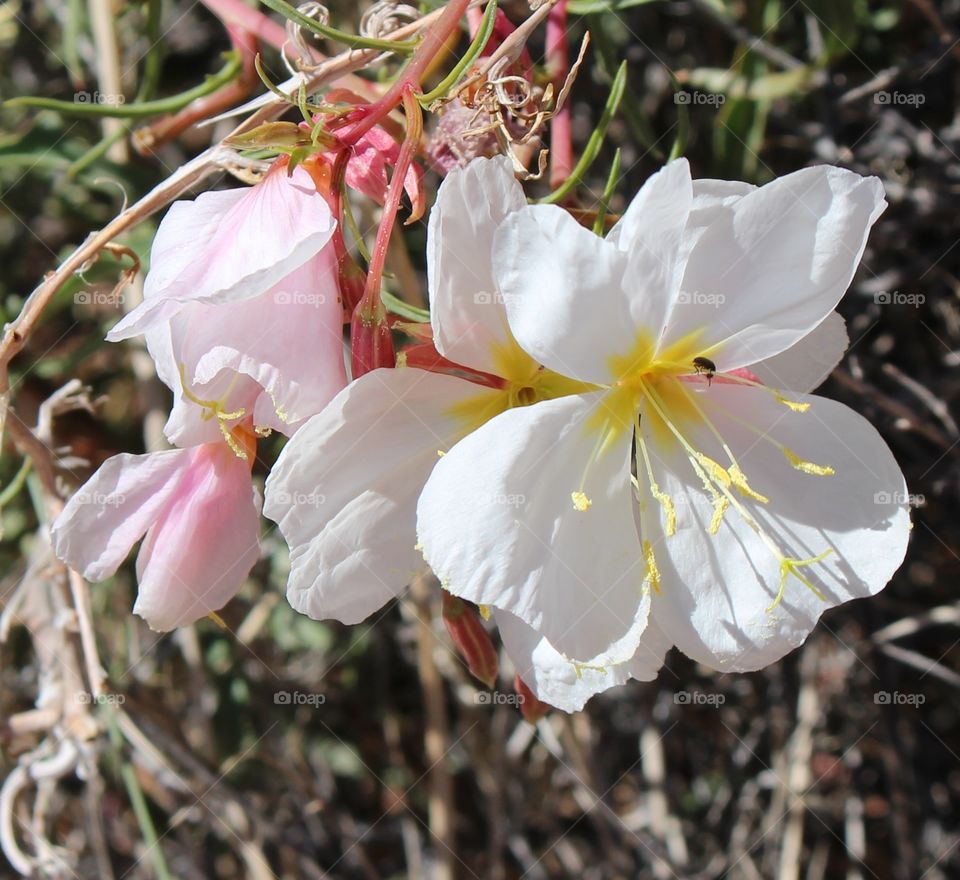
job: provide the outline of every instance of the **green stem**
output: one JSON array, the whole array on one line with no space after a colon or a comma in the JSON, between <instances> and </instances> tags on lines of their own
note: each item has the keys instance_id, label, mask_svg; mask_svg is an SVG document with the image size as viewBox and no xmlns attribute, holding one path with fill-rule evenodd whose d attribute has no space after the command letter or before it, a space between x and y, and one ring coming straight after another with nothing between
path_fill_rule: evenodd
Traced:
<instances>
[{"instance_id":1,"label":"green stem","mask_svg":"<svg viewBox=\"0 0 960 880\"><path fill-rule=\"evenodd\" d=\"M429 323L430 319L430 313L426 310L412 305L402 300L385 290L381 290L381 299L384 306L391 313L417 323Z\"/></svg>"},{"instance_id":2,"label":"green stem","mask_svg":"<svg viewBox=\"0 0 960 880\"><path fill-rule=\"evenodd\" d=\"M677 134L668 158L668 162L676 159L683 155L687 141L689 129L689 106L685 103L674 103L677 108ZM680 83L674 80L675 94L678 94L680 89Z\"/></svg>"},{"instance_id":3,"label":"green stem","mask_svg":"<svg viewBox=\"0 0 960 880\"><path fill-rule=\"evenodd\" d=\"M138 103L149 100L156 92L162 70L162 44L160 28L161 22L162 4L161 0L149 0L147 16L146 38L151 48L148 52L135 100ZM132 121L126 123L116 131L105 137L71 164L68 170L68 176L74 178L108 152L112 145L128 135L134 123Z\"/></svg>"},{"instance_id":4,"label":"green stem","mask_svg":"<svg viewBox=\"0 0 960 880\"><path fill-rule=\"evenodd\" d=\"M26 457L17 473L11 481L0 494L0 512L19 493L25 483L32 464L30 459Z\"/></svg>"},{"instance_id":5,"label":"green stem","mask_svg":"<svg viewBox=\"0 0 960 880\"><path fill-rule=\"evenodd\" d=\"M604 190L601 197L597 216L593 228L593 232L598 235L603 236L605 231L606 217L610 200L619 177L619 173L621 164L621 151L619 147L615 152L614 157Z\"/></svg>"},{"instance_id":6,"label":"green stem","mask_svg":"<svg viewBox=\"0 0 960 880\"><path fill-rule=\"evenodd\" d=\"M215 91L235 78L242 68L242 61L238 52L228 52L227 62L221 70L210 76L201 84L185 92L167 98L118 106L81 103L38 97L17 97L4 102L4 106L23 106L54 110L70 115L85 117L139 118L173 112L181 109L197 99Z\"/></svg>"},{"instance_id":7,"label":"green stem","mask_svg":"<svg viewBox=\"0 0 960 880\"><path fill-rule=\"evenodd\" d=\"M131 763L120 755L123 741L123 737L116 720L113 708L108 706L106 714L110 740L121 763L120 773L144 841L149 859L152 864L157 880L173 880L159 845L160 841L144 794Z\"/></svg>"},{"instance_id":8,"label":"green stem","mask_svg":"<svg viewBox=\"0 0 960 880\"><path fill-rule=\"evenodd\" d=\"M634 136L643 147L659 159L663 159L663 153L657 145L657 137L652 128L647 115L633 88L628 83L625 93L622 108L625 120L633 131ZM600 15L588 15L587 20L591 38L591 45L596 48L603 73L612 79L617 66L617 51L607 31L605 17Z\"/></svg>"},{"instance_id":9,"label":"green stem","mask_svg":"<svg viewBox=\"0 0 960 880\"><path fill-rule=\"evenodd\" d=\"M611 90L599 122L590 137L579 160L568 178L555 190L538 201L541 203L552 204L561 201L580 183L599 153L609 125L618 109L624 93L626 82L627 65L625 60L620 66L611 86Z\"/></svg>"},{"instance_id":10,"label":"green stem","mask_svg":"<svg viewBox=\"0 0 960 880\"><path fill-rule=\"evenodd\" d=\"M496 0L490 0L487 6L478 32L463 57L443 80L431 91L419 97L420 103L425 106L442 97L458 82L460 78L470 67L483 50L493 32L496 20L497 4Z\"/></svg>"},{"instance_id":11,"label":"green stem","mask_svg":"<svg viewBox=\"0 0 960 880\"><path fill-rule=\"evenodd\" d=\"M372 49L407 54L413 52L417 45L417 41L392 41L359 36L322 24L305 15L283 0L259 0L263 5L279 13L289 20L319 36L344 44L353 49Z\"/></svg>"}]
</instances>

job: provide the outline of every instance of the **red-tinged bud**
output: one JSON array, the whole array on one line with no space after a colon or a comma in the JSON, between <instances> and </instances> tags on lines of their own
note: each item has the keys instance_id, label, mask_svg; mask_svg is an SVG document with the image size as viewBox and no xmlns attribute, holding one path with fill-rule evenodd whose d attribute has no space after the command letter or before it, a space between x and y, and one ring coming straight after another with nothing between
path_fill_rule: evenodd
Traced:
<instances>
[{"instance_id":1,"label":"red-tinged bud","mask_svg":"<svg viewBox=\"0 0 960 880\"><path fill-rule=\"evenodd\" d=\"M337 259L338 283L341 301L347 315L351 315L362 298L366 283L366 275L351 256L345 242L343 234L344 226L342 213L342 191L343 181L350 154L348 150L343 150L334 158L316 155L305 161L302 166L310 175L318 191L327 202L337 221L337 226L333 233L331 240Z\"/></svg>"},{"instance_id":2,"label":"red-tinged bud","mask_svg":"<svg viewBox=\"0 0 960 880\"><path fill-rule=\"evenodd\" d=\"M382 367L393 368L396 364L396 356L391 331L387 321L385 311L380 303L371 308L365 299L361 299L353 312L350 335L352 377L356 379L372 370Z\"/></svg>"},{"instance_id":3,"label":"red-tinged bud","mask_svg":"<svg viewBox=\"0 0 960 880\"><path fill-rule=\"evenodd\" d=\"M475 607L471 604L443 590L442 595L442 617L447 630L459 653L466 662L471 674L491 689L495 686L498 673L498 655L490 636L483 624Z\"/></svg>"},{"instance_id":4,"label":"red-tinged bud","mask_svg":"<svg viewBox=\"0 0 960 880\"><path fill-rule=\"evenodd\" d=\"M366 284L366 274L357 264L343 245L342 237L337 229L335 233L334 242L338 263L338 284L343 305L348 314L353 314L363 296Z\"/></svg>"},{"instance_id":5,"label":"red-tinged bud","mask_svg":"<svg viewBox=\"0 0 960 880\"><path fill-rule=\"evenodd\" d=\"M524 719L531 724L535 724L549 712L553 707L537 698L518 674L514 682L514 689L520 698L520 708Z\"/></svg>"}]
</instances>

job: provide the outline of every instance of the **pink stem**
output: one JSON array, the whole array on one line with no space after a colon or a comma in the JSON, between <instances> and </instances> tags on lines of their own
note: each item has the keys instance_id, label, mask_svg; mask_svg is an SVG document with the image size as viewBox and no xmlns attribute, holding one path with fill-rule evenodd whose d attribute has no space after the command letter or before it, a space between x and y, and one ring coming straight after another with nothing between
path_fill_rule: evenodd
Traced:
<instances>
[{"instance_id":1,"label":"pink stem","mask_svg":"<svg viewBox=\"0 0 960 880\"><path fill-rule=\"evenodd\" d=\"M405 179L419 146L420 132L414 130L412 113L408 113L408 131L400 150L389 185L383 212L369 266L366 287L363 298L368 308L378 305L380 299L379 292L389 243L404 188ZM414 112L419 112L414 95L415 85L407 81L404 86L403 102L414 107Z\"/></svg>"},{"instance_id":2,"label":"pink stem","mask_svg":"<svg viewBox=\"0 0 960 880\"><path fill-rule=\"evenodd\" d=\"M569 73L569 59L566 33L567 27L567 0L561 0L551 10L547 19L546 42L546 53L548 70L553 84L555 98L560 92ZM556 188L570 176L574 167L570 106L569 102L551 119L550 152L550 188Z\"/></svg>"},{"instance_id":3,"label":"pink stem","mask_svg":"<svg viewBox=\"0 0 960 880\"><path fill-rule=\"evenodd\" d=\"M261 12L247 5L241 0L201 0L204 6L227 26L234 24L253 34L261 41L279 50L288 39L285 28L271 19Z\"/></svg>"},{"instance_id":4,"label":"pink stem","mask_svg":"<svg viewBox=\"0 0 960 880\"><path fill-rule=\"evenodd\" d=\"M374 104L369 105L363 118L341 136L341 141L347 145L353 145L368 131L395 108L409 88L420 89L420 82L425 70L450 37L459 27L459 22L472 0L452 0L442 14L429 29L410 60L388 92Z\"/></svg>"}]
</instances>

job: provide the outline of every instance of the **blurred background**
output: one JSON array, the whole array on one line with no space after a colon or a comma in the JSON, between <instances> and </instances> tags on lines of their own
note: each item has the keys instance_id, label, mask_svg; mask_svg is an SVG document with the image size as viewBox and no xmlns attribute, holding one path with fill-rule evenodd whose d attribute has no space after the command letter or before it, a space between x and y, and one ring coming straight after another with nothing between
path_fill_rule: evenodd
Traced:
<instances>
[{"instance_id":1,"label":"blurred background","mask_svg":"<svg viewBox=\"0 0 960 880\"><path fill-rule=\"evenodd\" d=\"M697 175L762 182L813 163L833 163L882 178L890 206L874 228L860 271L840 309L848 323L851 351L820 392L850 405L876 424L904 468L915 506L911 548L901 569L881 596L830 611L804 647L769 669L751 675L715 675L673 651L656 682L611 690L574 717L554 712L532 727L511 703L509 667L493 697L466 673L438 619L436 586L428 583L355 628L315 622L294 613L284 601L286 550L278 533L264 525L264 557L222 618L159 637L130 614L136 586L131 564L91 591L95 631L113 697L94 707L80 773L25 789L14 809L19 841L35 827L49 843L46 876L89 878L766 878L938 880L960 877L960 483L957 399L960 392L960 250L958 246L960 2L846 0L570 0L572 47L589 27L593 42L572 94L575 138L581 148L596 124L620 60L629 62L628 88L580 199L593 209L618 146L623 161L610 211L617 212L679 143ZM125 137L150 119L112 124L47 110L0 108L0 316L11 321L29 292L85 238L232 127L192 128L145 157ZM229 41L218 19L188 0L143 3L9 0L0 9L0 98L33 95L72 100L98 91L103 59L96 28L113 34L124 96L175 97L222 68ZM156 441L168 401L142 350L102 342L125 302L112 291L127 258L106 255L59 292L12 369L13 403L25 423L44 422L40 405L74 377L89 387L95 408L58 415L50 439L82 479L111 454L142 451ZM8 439L0 466L0 778L8 779L51 732L10 721L33 708L55 663L38 634L50 626L72 645L77 637L63 619L63 582L43 564L41 488ZM411 297L423 288L424 222L407 229L393 269ZM355 32L364 3L330 2L333 24ZM156 217L122 239L146 264ZM266 49L263 63L276 82L286 75L275 51ZM504 2L515 22L529 14L523 2ZM268 463L280 448L275 440L262 448ZM542 63L542 32L530 44ZM0 876L16 876L0 855ZM223 174L212 185L237 185Z\"/></svg>"}]
</instances>

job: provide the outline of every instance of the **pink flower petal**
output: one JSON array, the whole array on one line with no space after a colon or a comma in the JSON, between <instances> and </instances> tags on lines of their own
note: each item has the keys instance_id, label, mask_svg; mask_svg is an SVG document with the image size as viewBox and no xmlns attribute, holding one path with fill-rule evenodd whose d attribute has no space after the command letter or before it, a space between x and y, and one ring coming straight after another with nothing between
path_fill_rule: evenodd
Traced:
<instances>
[{"instance_id":1,"label":"pink flower petal","mask_svg":"<svg viewBox=\"0 0 960 880\"><path fill-rule=\"evenodd\" d=\"M113 574L126 557L130 549L148 530L176 490L191 455L191 450L173 449L145 455L120 454L108 459L72 497L52 527L53 548L56 556L92 581L102 580Z\"/></svg>"},{"instance_id":2,"label":"pink flower petal","mask_svg":"<svg viewBox=\"0 0 960 880\"><path fill-rule=\"evenodd\" d=\"M140 585L134 612L144 618L153 629L164 631L187 625L222 607L237 593L259 556L259 502L250 482L250 463L239 459L225 443L215 443L189 449L190 459L176 490L147 534L137 561L137 572Z\"/></svg>"},{"instance_id":3,"label":"pink flower petal","mask_svg":"<svg viewBox=\"0 0 960 880\"><path fill-rule=\"evenodd\" d=\"M136 335L159 322L171 319L188 302L223 303L258 297L318 252L329 240L337 224L306 170L298 168L288 177L284 165L276 165L259 184L249 188L201 194L196 200L175 202L161 223L151 251L151 268L144 285L144 302L118 323L106 337L113 342Z\"/></svg>"}]
</instances>

